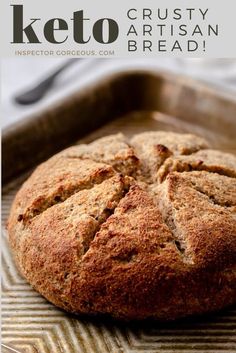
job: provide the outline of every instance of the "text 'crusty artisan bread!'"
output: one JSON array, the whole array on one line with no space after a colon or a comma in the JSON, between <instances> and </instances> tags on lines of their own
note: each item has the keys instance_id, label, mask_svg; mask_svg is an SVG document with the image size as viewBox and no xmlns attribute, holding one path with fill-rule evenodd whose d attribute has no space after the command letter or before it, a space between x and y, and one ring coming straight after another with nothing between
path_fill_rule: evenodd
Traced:
<instances>
[{"instance_id":1,"label":"text 'crusty artisan bread!'","mask_svg":"<svg viewBox=\"0 0 236 353\"><path fill-rule=\"evenodd\" d=\"M70 312L92 314L106 314L123 319L136 319L151 318L166 320L216 310L236 302L236 156L211 149L203 139L192 135L158 131L139 134L128 140L121 134L106 137L87 145L78 145L63 151L39 166L21 188L14 201L8 223L10 244L19 270L35 289L54 304Z\"/></svg>"}]
</instances>

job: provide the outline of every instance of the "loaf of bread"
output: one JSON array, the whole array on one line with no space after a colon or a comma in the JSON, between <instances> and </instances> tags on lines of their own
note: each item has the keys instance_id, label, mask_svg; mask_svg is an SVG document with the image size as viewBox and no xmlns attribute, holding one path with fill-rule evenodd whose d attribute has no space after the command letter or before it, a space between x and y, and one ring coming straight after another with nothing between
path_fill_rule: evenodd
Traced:
<instances>
[{"instance_id":1,"label":"loaf of bread","mask_svg":"<svg viewBox=\"0 0 236 353\"><path fill-rule=\"evenodd\" d=\"M121 134L104 137L90 144L73 146L54 156L38 167L23 185L15 198L8 221L9 240L19 271L35 289L51 302L67 311L80 314L107 314L113 317L126 320L150 318L168 320L217 310L236 302L236 156L213 150L203 138L187 134L157 131L141 133L128 140Z\"/></svg>"}]
</instances>

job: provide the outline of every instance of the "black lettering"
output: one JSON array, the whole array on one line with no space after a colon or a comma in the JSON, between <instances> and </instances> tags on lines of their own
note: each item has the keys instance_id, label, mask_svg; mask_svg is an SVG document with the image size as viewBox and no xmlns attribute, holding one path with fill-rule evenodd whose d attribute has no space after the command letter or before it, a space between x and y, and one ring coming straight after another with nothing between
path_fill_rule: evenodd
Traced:
<instances>
[{"instance_id":1,"label":"black lettering","mask_svg":"<svg viewBox=\"0 0 236 353\"><path fill-rule=\"evenodd\" d=\"M181 9L180 8L176 8L175 10L174 8L174 15L176 16L173 16L173 19L178 20L180 20L182 16L181 15Z\"/></svg>"},{"instance_id":2,"label":"black lettering","mask_svg":"<svg viewBox=\"0 0 236 353\"><path fill-rule=\"evenodd\" d=\"M199 35L203 36L203 34L199 25L196 25L192 33L192 37L193 36L197 34L201 34Z\"/></svg>"},{"instance_id":3,"label":"black lettering","mask_svg":"<svg viewBox=\"0 0 236 353\"><path fill-rule=\"evenodd\" d=\"M161 52L166 52L166 40L159 40L158 43L158 51Z\"/></svg>"},{"instance_id":4,"label":"black lettering","mask_svg":"<svg viewBox=\"0 0 236 353\"><path fill-rule=\"evenodd\" d=\"M187 29L186 31L187 25L182 24L182 25L179 26L179 35L183 36L187 35Z\"/></svg>"},{"instance_id":5,"label":"black lettering","mask_svg":"<svg viewBox=\"0 0 236 353\"><path fill-rule=\"evenodd\" d=\"M127 17L132 20L136 20L137 19L137 15L136 17L131 17L131 10L133 12L137 12L137 9L133 8L131 9L129 9L127 13Z\"/></svg>"},{"instance_id":6,"label":"black lettering","mask_svg":"<svg viewBox=\"0 0 236 353\"><path fill-rule=\"evenodd\" d=\"M128 51L136 51L137 49L137 42L134 40L129 40L128 43Z\"/></svg>"},{"instance_id":7,"label":"black lettering","mask_svg":"<svg viewBox=\"0 0 236 353\"><path fill-rule=\"evenodd\" d=\"M190 52L196 51L198 48L198 44L197 42L193 40L189 40L188 42L188 46L187 50Z\"/></svg>"},{"instance_id":8,"label":"black lettering","mask_svg":"<svg viewBox=\"0 0 236 353\"><path fill-rule=\"evenodd\" d=\"M59 18L55 18L48 21L46 23L44 27L44 35L48 42L55 44L58 44L63 43L67 40L68 36L66 36L64 40L59 41L55 39L55 31L66 30L68 30L68 26L66 21L64 20ZM57 21L58 23L58 28L55 28L55 25Z\"/></svg>"},{"instance_id":9,"label":"black lettering","mask_svg":"<svg viewBox=\"0 0 236 353\"><path fill-rule=\"evenodd\" d=\"M208 8L204 11L201 9L199 9L199 10L203 17L203 20L205 20L205 17L209 9Z\"/></svg>"},{"instance_id":10,"label":"black lettering","mask_svg":"<svg viewBox=\"0 0 236 353\"><path fill-rule=\"evenodd\" d=\"M143 52L147 51L145 50L148 49L151 53L152 51L152 42L148 40L144 40L143 43Z\"/></svg>"},{"instance_id":11,"label":"black lettering","mask_svg":"<svg viewBox=\"0 0 236 353\"><path fill-rule=\"evenodd\" d=\"M96 21L93 27L93 35L96 41L103 44L108 44L112 43L117 39L119 32L119 28L117 23L115 20L108 18L103 18L105 19L100 19ZM106 42L104 39L103 26L104 22L107 22L108 24L108 38Z\"/></svg>"},{"instance_id":12,"label":"black lettering","mask_svg":"<svg viewBox=\"0 0 236 353\"><path fill-rule=\"evenodd\" d=\"M163 14L162 15L161 10L162 9L158 8L158 17L160 20L164 20L167 19L168 15L168 9L165 9L165 13Z\"/></svg>"},{"instance_id":13,"label":"black lettering","mask_svg":"<svg viewBox=\"0 0 236 353\"><path fill-rule=\"evenodd\" d=\"M218 36L218 24L214 26L216 27L214 28L210 25L208 25L208 36L210 36L212 31L214 35L217 36Z\"/></svg>"},{"instance_id":14,"label":"black lettering","mask_svg":"<svg viewBox=\"0 0 236 353\"><path fill-rule=\"evenodd\" d=\"M11 43L25 43L24 40L23 36L24 32L27 37L28 41L28 43L41 43L36 34L32 26L35 22L41 20L37 18L33 19L31 19L32 21L28 26L24 27L23 26L23 5L9 5L13 7L13 27L13 42Z\"/></svg>"},{"instance_id":15,"label":"black lettering","mask_svg":"<svg viewBox=\"0 0 236 353\"><path fill-rule=\"evenodd\" d=\"M145 24L144 26L143 24L143 36L146 36L144 35L149 34L151 37L152 33L152 26L150 25Z\"/></svg>"},{"instance_id":16,"label":"black lettering","mask_svg":"<svg viewBox=\"0 0 236 353\"><path fill-rule=\"evenodd\" d=\"M185 10L189 12L189 18L191 21L192 17L192 12L196 10L193 8L188 8Z\"/></svg>"},{"instance_id":17,"label":"black lettering","mask_svg":"<svg viewBox=\"0 0 236 353\"><path fill-rule=\"evenodd\" d=\"M137 37L138 34L134 26L135 25L131 25L128 31L127 36L129 36L131 34L135 34Z\"/></svg>"},{"instance_id":18,"label":"black lettering","mask_svg":"<svg viewBox=\"0 0 236 353\"><path fill-rule=\"evenodd\" d=\"M161 37L163 34L163 28L167 27L166 26L165 24L157 24L157 28L160 28L160 33L159 31Z\"/></svg>"},{"instance_id":19,"label":"black lettering","mask_svg":"<svg viewBox=\"0 0 236 353\"><path fill-rule=\"evenodd\" d=\"M86 41L84 38L84 21L88 21L91 19L87 18L84 18L83 15L83 10L75 12L74 12L72 20L74 24L73 23L74 31L74 38L75 42L80 44L84 44L89 42L91 38L91 36L90 35Z\"/></svg>"},{"instance_id":20,"label":"black lettering","mask_svg":"<svg viewBox=\"0 0 236 353\"><path fill-rule=\"evenodd\" d=\"M176 40L174 43L173 47L172 47L171 51L178 50L182 52L182 49L179 42Z\"/></svg>"},{"instance_id":21,"label":"black lettering","mask_svg":"<svg viewBox=\"0 0 236 353\"><path fill-rule=\"evenodd\" d=\"M144 21L147 17L149 20L152 20L152 10L148 8L144 8L143 11L143 19Z\"/></svg>"}]
</instances>

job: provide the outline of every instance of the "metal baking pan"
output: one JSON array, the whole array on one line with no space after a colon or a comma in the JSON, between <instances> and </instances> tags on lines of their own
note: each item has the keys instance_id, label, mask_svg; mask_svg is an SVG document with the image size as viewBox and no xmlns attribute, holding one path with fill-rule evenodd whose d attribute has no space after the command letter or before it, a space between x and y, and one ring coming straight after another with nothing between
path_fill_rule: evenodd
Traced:
<instances>
[{"instance_id":1,"label":"metal baking pan","mask_svg":"<svg viewBox=\"0 0 236 353\"><path fill-rule=\"evenodd\" d=\"M52 154L74 142L86 134L111 121L132 112L149 112L157 111L175 117L181 123L196 125L216 135L227 139L226 144L220 141L218 147L229 148L233 145L236 132L236 97L229 93L222 94L218 88L210 88L201 83L183 77L165 73L151 73L142 71L140 72L130 72L118 73L84 87L71 96L35 115L21 121L4 130L2 135L3 163L3 182L7 181L21 172L35 165ZM152 128L158 128L158 124L153 124ZM129 119L123 121L125 127ZM173 123L169 122L170 128ZM143 125L149 124L146 121ZM143 129L139 124L138 128ZM195 129L194 125L191 129Z\"/></svg>"},{"instance_id":2,"label":"metal baking pan","mask_svg":"<svg viewBox=\"0 0 236 353\"><path fill-rule=\"evenodd\" d=\"M132 71L111 75L91 84L66 99L34 116L28 118L3 131L2 145L3 149L3 177L2 220L4 225L9 212L10 205L16 192L34 165L45 159L57 151L75 142L87 142L104 135L121 131L128 135L146 130L167 130L196 133L209 139L215 147L236 153L236 98L229 93L222 94L220 90L186 78L165 73L153 73L146 71L133 72ZM19 275L14 265L8 248L6 232L3 228L2 285L2 353L16 352L25 353L134 353L138 352L153 353L177 353L184 352L219 353L236 351L236 310L235 306L214 314L164 324L155 322L122 323L103 319L90 319L86 317L76 317L68 314L50 304L30 287Z\"/></svg>"}]
</instances>

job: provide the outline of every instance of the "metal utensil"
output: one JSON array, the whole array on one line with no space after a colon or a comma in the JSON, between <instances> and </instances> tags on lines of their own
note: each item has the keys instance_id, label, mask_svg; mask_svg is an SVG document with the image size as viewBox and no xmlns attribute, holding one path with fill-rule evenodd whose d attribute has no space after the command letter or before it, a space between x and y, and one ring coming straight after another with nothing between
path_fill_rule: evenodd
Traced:
<instances>
[{"instance_id":1,"label":"metal utensil","mask_svg":"<svg viewBox=\"0 0 236 353\"><path fill-rule=\"evenodd\" d=\"M48 91L52 86L59 74L69 67L77 61L79 60L83 60L84 59L73 58L68 60L62 65L53 72L46 78L37 83L26 91L15 96L14 99L17 103L23 105L27 105L35 103L41 99L43 98L43 97Z\"/></svg>"}]
</instances>

